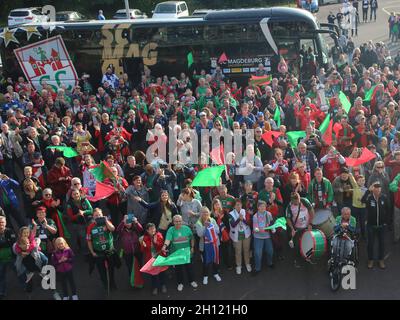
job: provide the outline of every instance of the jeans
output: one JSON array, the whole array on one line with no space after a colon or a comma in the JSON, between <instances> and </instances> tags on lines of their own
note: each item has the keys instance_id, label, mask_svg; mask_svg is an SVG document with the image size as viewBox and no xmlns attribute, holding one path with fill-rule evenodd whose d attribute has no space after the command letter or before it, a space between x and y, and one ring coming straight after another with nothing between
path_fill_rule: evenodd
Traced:
<instances>
[{"instance_id":1,"label":"jeans","mask_svg":"<svg viewBox=\"0 0 400 320\"><path fill-rule=\"evenodd\" d=\"M63 297L67 297L69 296L68 291L68 283L70 287L72 295L76 295L76 287L74 279L72 270L68 272L57 273L57 279L60 279L61 285L62 287Z\"/></svg>"},{"instance_id":2,"label":"jeans","mask_svg":"<svg viewBox=\"0 0 400 320\"><path fill-rule=\"evenodd\" d=\"M368 19L368 9L363 9L363 22L366 22Z\"/></svg>"},{"instance_id":3,"label":"jeans","mask_svg":"<svg viewBox=\"0 0 400 320\"><path fill-rule=\"evenodd\" d=\"M161 289L165 284L165 272L161 272L160 274L152 276L151 277L152 288L153 290L157 288L157 289Z\"/></svg>"},{"instance_id":4,"label":"jeans","mask_svg":"<svg viewBox=\"0 0 400 320\"><path fill-rule=\"evenodd\" d=\"M267 256L268 265L271 266L273 263L273 245L272 240L271 238L263 239L254 238L254 251L255 267L255 271L261 271L263 252L265 252Z\"/></svg>"},{"instance_id":5,"label":"jeans","mask_svg":"<svg viewBox=\"0 0 400 320\"><path fill-rule=\"evenodd\" d=\"M189 283L193 282L194 280L194 272L192 262L188 264L178 265L175 266L175 271L177 280L177 284L183 284L184 280L184 272L186 271L188 277Z\"/></svg>"},{"instance_id":6,"label":"jeans","mask_svg":"<svg viewBox=\"0 0 400 320\"><path fill-rule=\"evenodd\" d=\"M0 296L5 296L6 294L6 276L7 268L10 264L10 262L0 262Z\"/></svg>"},{"instance_id":7,"label":"jeans","mask_svg":"<svg viewBox=\"0 0 400 320\"><path fill-rule=\"evenodd\" d=\"M378 9L374 8L371 8L370 15L370 21L372 21L372 17L374 16L374 21L376 21L376 10Z\"/></svg>"},{"instance_id":8,"label":"jeans","mask_svg":"<svg viewBox=\"0 0 400 320\"><path fill-rule=\"evenodd\" d=\"M378 240L378 259L383 261L384 257L384 227L382 226L379 227L371 226L367 224L368 240L368 259L370 260L374 260L374 251L375 239L377 236Z\"/></svg>"}]
</instances>

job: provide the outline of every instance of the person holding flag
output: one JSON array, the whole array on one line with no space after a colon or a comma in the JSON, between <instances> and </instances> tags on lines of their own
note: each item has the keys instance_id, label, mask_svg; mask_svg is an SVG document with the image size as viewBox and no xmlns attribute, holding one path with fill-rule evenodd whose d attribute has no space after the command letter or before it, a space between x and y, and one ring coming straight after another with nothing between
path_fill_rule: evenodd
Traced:
<instances>
[{"instance_id":1,"label":"person holding flag","mask_svg":"<svg viewBox=\"0 0 400 320\"><path fill-rule=\"evenodd\" d=\"M181 215L174 215L173 220L174 226L170 227L167 232L164 244L162 248L163 255L167 253L167 248L169 247L168 254L172 254L179 249L190 248L191 255L193 255L195 243L192 231L189 226L183 224L183 219ZM190 262L186 264L178 265L175 266L175 270L177 281L177 289L180 293L183 289L184 273L185 271L187 274L190 285L194 288L198 288L198 284L194 280L193 259L191 256Z\"/></svg>"},{"instance_id":2,"label":"person holding flag","mask_svg":"<svg viewBox=\"0 0 400 320\"><path fill-rule=\"evenodd\" d=\"M203 285L207 285L210 266L212 269L213 275L217 282L221 282L221 278L218 271L220 262L220 253L219 251L220 241L219 237L220 231L219 227L216 221L211 216L210 210L207 207L203 206L200 211L200 217L195 226L196 232L200 239L199 244L199 249L202 255L203 267Z\"/></svg>"}]
</instances>

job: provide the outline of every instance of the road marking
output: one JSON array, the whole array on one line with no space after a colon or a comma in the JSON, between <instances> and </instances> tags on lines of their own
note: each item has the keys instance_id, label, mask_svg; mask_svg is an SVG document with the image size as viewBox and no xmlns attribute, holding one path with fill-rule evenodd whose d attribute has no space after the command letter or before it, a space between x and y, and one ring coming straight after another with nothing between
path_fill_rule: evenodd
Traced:
<instances>
[{"instance_id":1,"label":"road marking","mask_svg":"<svg viewBox=\"0 0 400 320\"><path fill-rule=\"evenodd\" d=\"M400 6L388 6L383 8L382 7L382 11L386 13L386 14L390 16L392 14L385 9L390 8L400 8Z\"/></svg>"}]
</instances>

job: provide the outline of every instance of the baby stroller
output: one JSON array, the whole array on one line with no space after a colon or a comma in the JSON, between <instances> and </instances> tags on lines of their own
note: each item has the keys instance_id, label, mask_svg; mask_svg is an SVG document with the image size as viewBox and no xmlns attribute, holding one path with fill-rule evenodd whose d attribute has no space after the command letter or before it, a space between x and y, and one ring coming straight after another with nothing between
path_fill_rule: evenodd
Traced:
<instances>
[{"instance_id":1,"label":"baby stroller","mask_svg":"<svg viewBox=\"0 0 400 320\"><path fill-rule=\"evenodd\" d=\"M342 230L342 231L334 235L331 241L331 257L328 262L330 282L331 288L333 291L337 291L341 285L342 273L343 268L348 265L355 267L357 267L358 263L358 242L356 236L347 231Z\"/></svg>"}]
</instances>

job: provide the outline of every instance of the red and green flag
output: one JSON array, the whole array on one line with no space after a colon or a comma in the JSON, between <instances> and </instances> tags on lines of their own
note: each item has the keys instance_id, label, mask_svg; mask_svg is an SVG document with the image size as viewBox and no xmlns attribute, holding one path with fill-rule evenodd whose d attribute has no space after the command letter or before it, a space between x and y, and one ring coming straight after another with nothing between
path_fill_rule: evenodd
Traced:
<instances>
[{"instance_id":1,"label":"red and green flag","mask_svg":"<svg viewBox=\"0 0 400 320\"><path fill-rule=\"evenodd\" d=\"M174 252L168 256L164 257L159 255L153 264L153 267L169 266L186 264L190 263L191 259L190 255L191 257L190 247L186 247L186 248L179 249Z\"/></svg>"},{"instance_id":2,"label":"red and green flag","mask_svg":"<svg viewBox=\"0 0 400 320\"><path fill-rule=\"evenodd\" d=\"M282 133L278 131L267 131L262 135L262 139L271 147L273 146L273 138L276 138L282 135Z\"/></svg>"},{"instance_id":3,"label":"red and green flag","mask_svg":"<svg viewBox=\"0 0 400 320\"><path fill-rule=\"evenodd\" d=\"M93 175L97 181L103 182L106 178L113 178L113 175L107 162L103 161L94 169L89 169L89 170Z\"/></svg>"},{"instance_id":4,"label":"red and green flag","mask_svg":"<svg viewBox=\"0 0 400 320\"><path fill-rule=\"evenodd\" d=\"M271 83L272 79L272 75L267 75L269 76L253 76L251 77L249 82L251 85L260 86L267 85Z\"/></svg>"},{"instance_id":5,"label":"red and green flag","mask_svg":"<svg viewBox=\"0 0 400 320\"><path fill-rule=\"evenodd\" d=\"M225 165L218 165L220 166L210 167L206 168L198 172L192 183L192 187L217 187L221 185L221 177L222 173L225 169Z\"/></svg>"},{"instance_id":6,"label":"red and green flag","mask_svg":"<svg viewBox=\"0 0 400 320\"><path fill-rule=\"evenodd\" d=\"M282 218L277 219L273 225L266 228L264 229L266 230L270 230L274 229L281 228L285 230L286 230L287 227L286 226L287 221L285 217L280 217Z\"/></svg>"},{"instance_id":7,"label":"red and green flag","mask_svg":"<svg viewBox=\"0 0 400 320\"><path fill-rule=\"evenodd\" d=\"M193 54L192 52L189 52L187 56L188 68L189 68L193 65L194 61Z\"/></svg>"},{"instance_id":8,"label":"red and green flag","mask_svg":"<svg viewBox=\"0 0 400 320\"><path fill-rule=\"evenodd\" d=\"M369 148L364 147L361 154L359 158L345 158L347 166L352 167L358 166L365 163L370 161L375 158L376 158L376 154L375 154L368 149Z\"/></svg>"},{"instance_id":9,"label":"red and green flag","mask_svg":"<svg viewBox=\"0 0 400 320\"><path fill-rule=\"evenodd\" d=\"M131 273L130 282L131 286L135 288L143 288L144 284L144 281L142 275L140 271L140 266L138 261L136 257L133 257L133 264Z\"/></svg>"},{"instance_id":10,"label":"red and green flag","mask_svg":"<svg viewBox=\"0 0 400 320\"><path fill-rule=\"evenodd\" d=\"M152 275L157 275L162 272L167 270L170 267L168 266L163 266L161 267L157 266L153 266L153 262L154 263L156 259L154 258L152 258L148 260L148 261L140 270L140 272L145 273Z\"/></svg>"},{"instance_id":11,"label":"red and green flag","mask_svg":"<svg viewBox=\"0 0 400 320\"><path fill-rule=\"evenodd\" d=\"M373 86L367 91L365 93L364 101L369 102L373 98L375 91L376 85Z\"/></svg>"},{"instance_id":12,"label":"red and green flag","mask_svg":"<svg viewBox=\"0 0 400 320\"><path fill-rule=\"evenodd\" d=\"M95 195L93 196L87 196L87 199L92 202L96 202L107 198L112 195L115 191L114 187L110 185L105 184L99 181L96 182L96 186Z\"/></svg>"}]
</instances>

